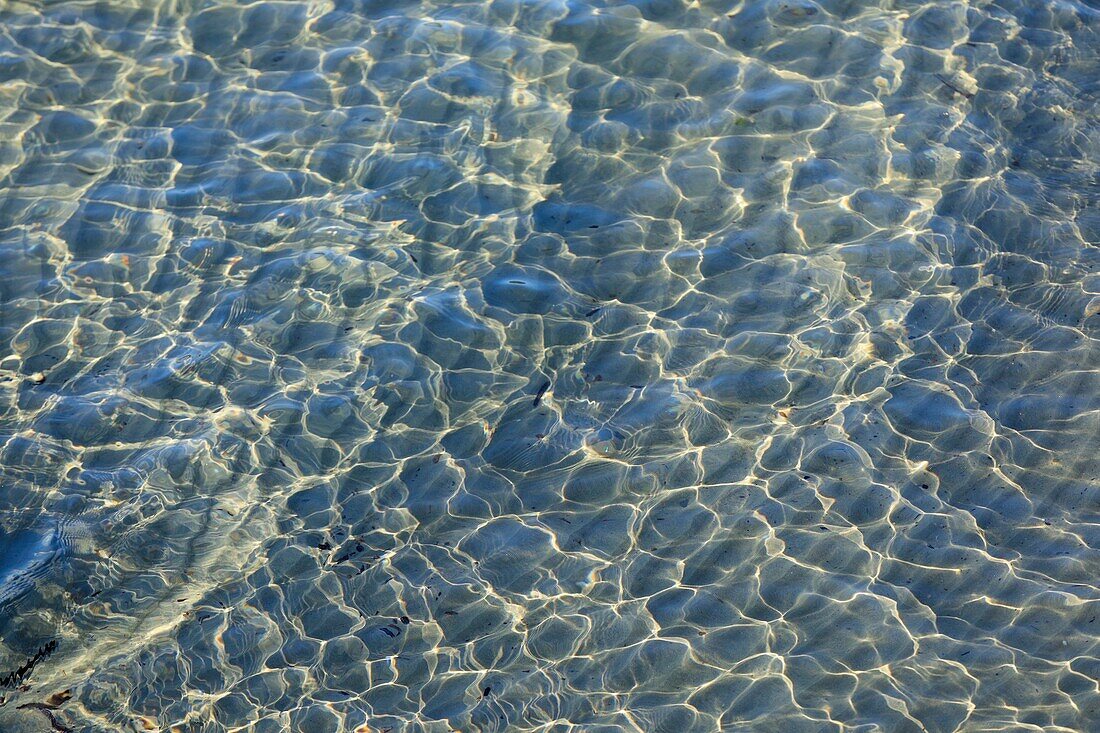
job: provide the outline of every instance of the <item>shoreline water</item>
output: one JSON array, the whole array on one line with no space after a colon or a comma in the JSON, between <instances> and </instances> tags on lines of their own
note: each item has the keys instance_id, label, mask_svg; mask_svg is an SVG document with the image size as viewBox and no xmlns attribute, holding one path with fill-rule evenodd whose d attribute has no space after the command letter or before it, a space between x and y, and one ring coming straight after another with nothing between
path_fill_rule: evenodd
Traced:
<instances>
[{"instance_id":1,"label":"shoreline water","mask_svg":"<svg viewBox=\"0 0 1100 733\"><path fill-rule=\"evenodd\" d=\"M1089 3L800 0L420 2L157 2L11 2L0 7L0 675L0 729L14 731L850 731L1096 730L1098 643L1100 364L1100 12Z\"/></svg>"}]
</instances>

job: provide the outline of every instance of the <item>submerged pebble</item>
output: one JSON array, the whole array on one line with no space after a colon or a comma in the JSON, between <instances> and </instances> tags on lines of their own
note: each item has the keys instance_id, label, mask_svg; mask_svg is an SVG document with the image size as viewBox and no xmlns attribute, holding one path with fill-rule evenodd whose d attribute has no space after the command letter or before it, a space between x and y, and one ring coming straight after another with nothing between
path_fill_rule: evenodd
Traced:
<instances>
[{"instance_id":1,"label":"submerged pebble","mask_svg":"<svg viewBox=\"0 0 1100 733\"><path fill-rule=\"evenodd\" d=\"M610 428L604 427L585 436L584 444L586 449L590 452L598 456L605 458L611 458L617 456L622 448L622 439L617 433Z\"/></svg>"}]
</instances>

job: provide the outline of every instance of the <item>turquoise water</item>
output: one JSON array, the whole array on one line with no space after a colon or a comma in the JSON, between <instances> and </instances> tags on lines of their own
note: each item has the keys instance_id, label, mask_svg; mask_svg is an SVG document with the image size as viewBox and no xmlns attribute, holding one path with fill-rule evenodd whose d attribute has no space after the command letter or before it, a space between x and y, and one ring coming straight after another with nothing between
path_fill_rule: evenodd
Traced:
<instances>
[{"instance_id":1,"label":"turquoise water","mask_svg":"<svg viewBox=\"0 0 1100 733\"><path fill-rule=\"evenodd\" d=\"M1100 7L1093 1L770 0L197 2L5 2L0 12L0 731L379 732L887 732L1100 731Z\"/></svg>"}]
</instances>

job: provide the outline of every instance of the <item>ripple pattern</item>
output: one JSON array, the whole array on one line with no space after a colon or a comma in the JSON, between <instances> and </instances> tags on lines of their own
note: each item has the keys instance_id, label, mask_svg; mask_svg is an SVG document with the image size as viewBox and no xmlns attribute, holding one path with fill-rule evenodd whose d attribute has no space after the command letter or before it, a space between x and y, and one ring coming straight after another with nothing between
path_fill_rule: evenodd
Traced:
<instances>
[{"instance_id":1,"label":"ripple pattern","mask_svg":"<svg viewBox=\"0 0 1100 733\"><path fill-rule=\"evenodd\" d=\"M11 0L0 7L0 674L32 666L0 699L0 730L364 733L479 731L564 733L1098 731L1100 719L1100 10L1092 0L455 0L119 0L115 2Z\"/></svg>"}]
</instances>

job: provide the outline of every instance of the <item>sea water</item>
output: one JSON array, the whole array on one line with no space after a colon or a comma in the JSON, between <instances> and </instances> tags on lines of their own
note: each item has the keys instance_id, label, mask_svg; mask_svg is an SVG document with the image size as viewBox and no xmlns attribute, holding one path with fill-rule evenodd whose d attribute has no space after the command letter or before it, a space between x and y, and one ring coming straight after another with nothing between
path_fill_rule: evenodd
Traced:
<instances>
[{"instance_id":1,"label":"sea water","mask_svg":"<svg viewBox=\"0 0 1100 733\"><path fill-rule=\"evenodd\" d=\"M4 0L0 12L0 730L219 732L904 732L1100 730L1100 8L1094 0L488 0L458 1Z\"/></svg>"}]
</instances>

